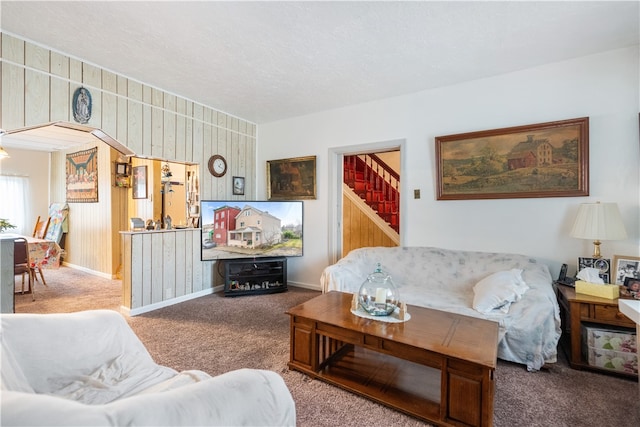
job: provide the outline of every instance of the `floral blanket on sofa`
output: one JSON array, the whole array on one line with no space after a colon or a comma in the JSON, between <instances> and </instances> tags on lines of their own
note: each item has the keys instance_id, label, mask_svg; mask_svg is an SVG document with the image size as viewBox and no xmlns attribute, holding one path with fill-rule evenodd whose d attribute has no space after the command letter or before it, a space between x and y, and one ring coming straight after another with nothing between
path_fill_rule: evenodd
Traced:
<instances>
[{"instance_id":1,"label":"floral blanket on sofa","mask_svg":"<svg viewBox=\"0 0 640 427\"><path fill-rule=\"evenodd\" d=\"M382 270L389 274L399 290L401 300L411 304L495 321L499 323L499 337L498 358L523 364L531 371L539 370L545 363L557 362L557 345L561 334L559 309L548 267L527 256L515 254L480 252L453 250L431 247L376 247L356 249L333 265L326 268L321 277L323 292L334 290L353 293L358 292L360 285L380 262ZM474 309L474 285L493 274L513 269L523 270L521 276L528 288L524 294L508 306L508 311L498 309L485 314Z\"/></svg>"}]
</instances>

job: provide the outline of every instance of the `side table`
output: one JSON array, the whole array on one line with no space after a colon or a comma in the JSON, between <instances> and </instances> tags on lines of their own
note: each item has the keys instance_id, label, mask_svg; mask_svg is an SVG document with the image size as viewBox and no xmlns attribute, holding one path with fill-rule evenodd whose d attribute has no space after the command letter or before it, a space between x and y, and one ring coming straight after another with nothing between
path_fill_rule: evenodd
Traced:
<instances>
[{"instance_id":1,"label":"side table","mask_svg":"<svg viewBox=\"0 0 640 427\"><path fill-rule=\"evenodd\" d=\"M585 322L594 327L600 327L605 329L609 326L623 327L631 333L635 332L635 323L618 310L618 299L614 300L576 293L574 288L562 285L556 284L556 292L560 309L562 328L562 336L560 340L560 345L567 356L571 367L575 369L586 369L618 376L637 379L638 375L601 368L589 365L587 360L583 356L582 327Z\"/></svg>"}]
</instances>

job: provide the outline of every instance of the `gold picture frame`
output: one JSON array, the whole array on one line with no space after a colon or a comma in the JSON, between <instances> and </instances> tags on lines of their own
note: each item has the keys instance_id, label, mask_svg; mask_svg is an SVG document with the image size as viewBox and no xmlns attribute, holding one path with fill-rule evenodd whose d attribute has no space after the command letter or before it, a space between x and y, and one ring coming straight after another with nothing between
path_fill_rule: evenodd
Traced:
<instances>
[{"instance_id":1,"label":"gold picture frame","mask_svg":"<svg viewBox=\"0 0 640 427\"><path fill-rule=\"evenodd\" d=\"M520 198L553 197L576 197L589 195L588 153L589 139L589 117L575 119L436 137L437 200Z\"/></svg>"},{"instance_id":2,"label":"gold picture frame","mask_svg":"<svg viewBox=\"0 0 640 427\"><path fill-rule=\"evenodd\" d=\"M316 199L316 156L303 157L273 160L267 161L267 184L268 200L287 200Z\"/></svg>"}]
</instances>

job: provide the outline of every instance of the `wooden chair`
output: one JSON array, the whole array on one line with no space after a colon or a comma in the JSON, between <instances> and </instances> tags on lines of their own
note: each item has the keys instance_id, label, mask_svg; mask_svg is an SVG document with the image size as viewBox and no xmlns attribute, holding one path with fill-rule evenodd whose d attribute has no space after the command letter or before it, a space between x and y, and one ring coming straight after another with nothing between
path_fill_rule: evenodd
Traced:
<instances>
[{"instance_id":1,"label":"wooden chair","mask_svg":"<svg viewBox=\"0 0 640 427\"><path fill-rule=\"evenodd\" d=\"M51 221L51 217L48 217L46 221L40 221L40 216L37 217L37 218L35 227L33 233L33 237L41 239L44 239L46 235Z\"/></svg>"},{"instance_id":2,"label":"wooden chair","mask_svg":"<svg viewBox=\"0 0 640 427\"><path fill-rule=\"evenodd\" d=\"M27 240L23 238L18 238L14 240L14 277L19 274L22 276L22 282L21 291L24 295L24 282L25 284L24 275L28 274L28 288L32 294L32 300L35 300L35 293L33 283L34 272L30 265L28 246Z\"/></svg>"},{"instance_id":3,"label":"wooden chair","mask_svg":"<svg viewBox=\"0 0 640 427\"><path fill-rule=\"evenodd\" d=\"M51 217L48 217L46 221L41 221L39 215L37 218L35 227L33 233L33 237L40 239L45 239L51 221ZM44 278L42 270L40 266L37 265L32 268L33 279L37 281L37 277L36 273L39 273L41 278L44 285L47 286L46 282Z\"/></svg>"}]
</instances>

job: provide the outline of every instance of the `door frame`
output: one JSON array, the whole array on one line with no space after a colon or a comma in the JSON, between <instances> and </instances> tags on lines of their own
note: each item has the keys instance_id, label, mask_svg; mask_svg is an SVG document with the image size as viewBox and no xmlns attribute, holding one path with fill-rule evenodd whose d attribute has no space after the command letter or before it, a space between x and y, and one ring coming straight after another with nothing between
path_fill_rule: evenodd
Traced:
<instances>
[{"instance_id":1,"label":"door frame","mask_svg":"<svg viewBox=\"0 0 640 427\"><path fill-rule=\"evenodd\" d=\"M343 205L342 188L344 172L343 161L344 155L365 154L385 151L400 150L400 172L405 171L406 160L405 155L406 139L392 140L363 144L329 148L329 197L328 208L329 228L328 245L329 265L335 264L340 259L342 250L342 215ZM401 195L408 194L405 190L406 184L406 179L400 179L400 247L404 243L405 227L406 212L406 198Z\"/></svg>"}]
</instances>

